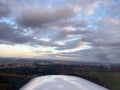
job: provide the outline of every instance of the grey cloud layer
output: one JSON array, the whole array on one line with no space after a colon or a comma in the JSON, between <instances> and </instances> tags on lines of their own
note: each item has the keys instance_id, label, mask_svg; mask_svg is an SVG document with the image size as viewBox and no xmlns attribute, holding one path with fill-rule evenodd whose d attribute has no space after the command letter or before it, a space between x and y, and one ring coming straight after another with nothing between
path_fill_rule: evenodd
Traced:
<instances>
[{"instance_id":1,"label":"grey cloud layer","mask_svg":"<svg viewBox=\"0 0 120 90\"><path fill-rule=\"evenodd\" d=\"M71 8L67 7L62 8L64 7L60 8L58 8L52 11L42 10L40 9L42 8L32 8L23 12L20 16L19 18L18 16L17 22L22 25L24 26L31 27L39 27L45 24L51 23L67 19L73 16L74 14L74 12Z\"/></svg>"},{"instance_id":2,"label":"grey cloud layer","mask_svg":"<svg viewBox=\"0 0 120 90\"><path fill-rule=\"evenodd\" d=\"M6 23L0 23L0 40L9 41L7 42L15 43L19 43L17 44L29 42L31 40L30 37L26 37L26 36L20 34L20 30L16 29L15 29L10 25Z\"/></svg>"},{"instance_id":3,"label":"grey cloud layer","mask_svg":"<svg viewBox=\"0 0 120 90\"><path fill-rule=\"evenodd\" d=\"M9 5L1 1L0 2L0 18L8 16L8 15L10 12Z\"/></svg>"},{"instance_id":4,"label":"grey cloud layer","mask_svg":"<svg viewBox=\"0 0 120 90\"><path fill-rule=\"evenodd\" d=\"M67 53L60 53L59 56L74 57L79 59L77 60L86 60L86 62L89 58L91 61L104 61L109 62L107 61L115 62L119 61L120 55L119 57L120 51L120 5L119 7L120 2L116 3L111 0L105 0L107 1L101 0L70 0L71 1L66 0L62 0L63 2L67 2L67 6L63 5L57 6L52 5L54 6L49 5L49 10L47 6L47 8L43 8L36 6L36 3L30 4L27 4L28 3L28 1L19 1L15 2L15 0L12 0L11 3L9 1L9 6L5 1L1 0L0 3L0 18L5 17L11 18L8 16L11 12L15 23L15 26L10 23L8 23L0 22L0 45L1 43L5 43L10 44L10 43L19 44L28 44L33 46L42 46L55 47L55 49L59 51L73 49L78 47L82 42L86 43L90 43L90 44L92 48L87 50L73 52ZM92 10L95 14L98 8L92 6L99 5L98 7L103 6L106 12L106 16L101 17L97 14L94 15L92 14L89 16L82 12L88 12ZM82 11L77 10L82 7ZM31 35L27 33L31 31ZM16 5L12 5L14 4L12 2L16 3ZM100 2L97 5L96 2ZM26 4L28 5L29 6L25 6ZM17 26L17 29L14 27ZM38 1L40 0L36 0L34 1ZM59 54L55 54L56 56ZM100 13L99 9L98 12ZM23 31L26 30L26 32ZM19 7L22 6L24 7ZM71 30L69 29L72 28Z\"/></svg>"}]
</instances>

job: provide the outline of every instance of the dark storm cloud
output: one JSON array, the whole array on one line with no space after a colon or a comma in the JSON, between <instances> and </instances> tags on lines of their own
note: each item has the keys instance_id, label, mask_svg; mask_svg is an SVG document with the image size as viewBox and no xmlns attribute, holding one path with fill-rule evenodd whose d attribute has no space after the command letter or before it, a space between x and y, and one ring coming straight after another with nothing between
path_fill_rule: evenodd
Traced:
<instances>
[{"instance_id":1,"label":"dark storm cloud","mask_svg":"<svg viewBox=\"0 0 120 90\"><path fill-rule=\"evenodd\" d=\"M5 3L2 1L0 1L0 18L8 16L10 12L10 9L9 4Z\"/></svg>"},{"instance_id":2,"label":"dark storm cloud","mask_svg":"<svg viewBox=\"0 0 120 90\"><path fill-rule=\"evenodd\" d=\"M32 8L28 10L22 12L20 16L19 18L18 16L17 22L21 25L27 27L39 27L46 24L55 22L67 19L73 16L74 14L74 12L71 8L67 7L60 7L62 8L53 9L52 11L42 10L39 8Z\"/></svg>"},{"instance_id":3,"label":"dark storm cloud","mask_svg":"<svg viewBox=\"0 0 120 90\"><path fill-rule=\"evenodd\" d=\"M0 23L0 40L8 42L21 44L24 43L29 42L31 38L30 37L26 37L26 36L20 34L21 30L15 29L10 25L6 23Z\"/></svg>"}]
</instances>

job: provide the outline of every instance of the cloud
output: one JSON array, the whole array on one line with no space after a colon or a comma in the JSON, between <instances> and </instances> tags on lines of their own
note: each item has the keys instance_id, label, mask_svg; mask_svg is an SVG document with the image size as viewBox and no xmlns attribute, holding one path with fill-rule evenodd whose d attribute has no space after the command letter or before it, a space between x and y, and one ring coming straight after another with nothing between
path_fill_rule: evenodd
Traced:
<instances>
[{"instance_id":1,"label":"cloud","mask_svg":"<svg viewBox=\"0 0 120 90\"><path fill-rule=\"evenodd\" d=\"M65 43L66 44L61 47L57 49L60 50L71 49L76 48L82 45L84 43L80 40L72 40L74 41L69 41Z\"/></svg>"},{"instance_id":2,"label":"cloud","mask_svg":"<svg viewBox=\"0 0 120 90\"><path fill-rule=\"evenodd\" d=\"M62 7L55 9L51 11L45 10L40 9L42 8L33 8L23 11L19 17L17 19L17 23L18 23L23 26L28 27L40 27L46 24L53 23L67 19L73 16L74 15L74 11L69 7Z\"/></svg>"},{"instance_id":3,"label":"cloud","mask_svg":"<svg viewBox=\"0 0 120 90\"><path fill-rule=\"evenodd\" d=\"M9 24L5 23L0 23L0 40L1 40L5 42L18 43L20 44L25 43L30 41L32 39L30 37L26 37L26 36L20 34L21 30L15 29Z\"/></svg>"},{"instance_id":4,"label":"cloud","mask_svg":"<svg viewBox=\"0 0 120 90\"><path fill-rule=\"evenodd\" d=\"M11 0L10 2L7 0L1 0L0 3L0 19L0 32L0 44L4 43L5 44L26 44L36 48L36 51L40 52L42 51L38 48L41 47L45 47L52 48L43 52L45 52L49 54L56 54L53 56L59 56L56 58L68 57L72 57L77 60L86 61L99 61L114 62L119 61L120 45L120 12L120 6L120 2L117 2L113 0L66 0L56 1L46 0L43 2L40 0ZM57 53L52 53L52 52L56 52Z\"/></svg>"},{"instance_id":5,"label":"cloud","mask_svg":"<svg viewBox=\"0 0 120 90\"><path fill-rule=\"evenodd\" d=\"M7 17L9 15L10 11L10 9L9 4L5 3L1 0L0 3L0 18L5 17Z\"/></svg>"},{"instance_id":6,"label":"cloud","mask_svg":"<svg viewBox=\"0 0 120 90\"><path fill-rule=\"evenodd\" d=\"M120 36L120 34L119 36L120 30L119 29L115 30L114 29L112 30L108 29L110 30L106 30L96 31L98 30L93 31L90 33L86 35L87 36L82 39L85 41L92 42L90 43L94 46L102 46L100 47L104 46L103 47L107 46L105 47L114 46L119 46L120 44L120 39L119 41Z\"/></svg>"}]
</instances>

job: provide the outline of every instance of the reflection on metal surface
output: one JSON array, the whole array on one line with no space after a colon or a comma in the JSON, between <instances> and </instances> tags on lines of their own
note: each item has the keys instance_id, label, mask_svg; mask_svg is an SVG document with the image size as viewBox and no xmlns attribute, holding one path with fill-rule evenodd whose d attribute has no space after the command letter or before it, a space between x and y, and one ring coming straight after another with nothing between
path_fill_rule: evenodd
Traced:
<instances>
[{"instance_id":1,"label":"reflection on metal surface","mask_svg":"<svg viewBox=\"0 0 120 90\"><path fill-rule=\"evenodd\" d=\"M21 90L109 90L105 88L91 82L84 79L72 76L60 75L48 75L50 76L46 76L38 77L34 79L33 79L20 89Z\"/></svg>"}]
</instances>

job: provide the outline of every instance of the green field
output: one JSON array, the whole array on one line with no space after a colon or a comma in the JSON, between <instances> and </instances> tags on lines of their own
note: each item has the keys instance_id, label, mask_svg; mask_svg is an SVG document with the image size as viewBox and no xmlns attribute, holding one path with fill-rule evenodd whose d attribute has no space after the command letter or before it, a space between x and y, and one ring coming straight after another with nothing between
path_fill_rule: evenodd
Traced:
<instances>
[{"instance_id":1,"label":"green field","mask_svg":"<svg viewBox=\"0 0 120 90\"><path fill-rule=\"evenodd\" d=\"M107 85L113 90L120 90L120 73L113 73L99 72L92 72L92 74L99 78L99 79Z\"/></svg>"}]
</instances>

